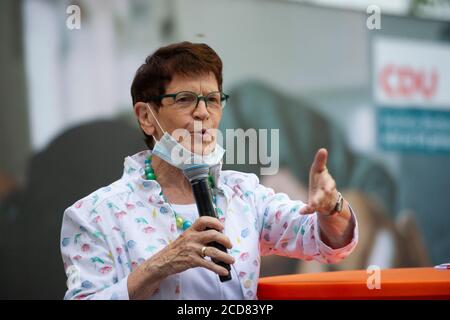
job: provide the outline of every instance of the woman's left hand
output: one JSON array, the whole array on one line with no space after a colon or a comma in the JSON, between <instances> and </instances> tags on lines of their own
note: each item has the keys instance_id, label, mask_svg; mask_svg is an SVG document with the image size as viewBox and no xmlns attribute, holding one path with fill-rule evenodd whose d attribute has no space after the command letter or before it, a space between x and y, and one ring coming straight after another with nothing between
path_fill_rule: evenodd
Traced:
<instances>
[{"instance_id":1,"label":"woman's left hand","mask_svg":"<svg viewBox=\"0 0 450 320\"><path fill-rule=\"evenodd\" d=\"M301 214L311 214L315 212L326 215L329 215L336 205L338 198L338 194L335 181L328 171L326 166L328 155L327 149L321 148L316 154L310 170L309 179L308 203L300 211Z\"/></svg>"}]
</instances>

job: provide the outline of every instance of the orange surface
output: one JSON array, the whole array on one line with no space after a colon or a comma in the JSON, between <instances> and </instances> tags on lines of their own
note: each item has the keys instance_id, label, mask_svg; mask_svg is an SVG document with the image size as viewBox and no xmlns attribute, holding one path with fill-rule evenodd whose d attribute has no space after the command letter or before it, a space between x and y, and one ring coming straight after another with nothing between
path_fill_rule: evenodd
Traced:
<instances>
[{"instance_id":1,"label":"orange surface","mask_svg":"<svg viewBox=\"0 0 450 320\"><path fill-rule=\"evenodd\" d=\"M450 270L439 270L432 268L406 268L402 269L387 269L381 270L381 289L368 289L367 282L372 273L369 273L365 270L330 272L310 274L301 274L261 278L258 285L258 299L265 299L370 299L450 299Z\"/></svg>"}]
</instances>

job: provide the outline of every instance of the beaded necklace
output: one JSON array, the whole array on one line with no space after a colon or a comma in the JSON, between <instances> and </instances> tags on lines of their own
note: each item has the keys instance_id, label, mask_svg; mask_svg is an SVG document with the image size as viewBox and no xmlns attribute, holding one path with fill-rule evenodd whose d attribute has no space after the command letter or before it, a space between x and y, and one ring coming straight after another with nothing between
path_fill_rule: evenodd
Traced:
<instances>
[{"instance_id":1,"label":"beaded necklace","mask_svg":"<svg viewBox=\"0 0 450 320\"><path fill-rule=\"evenodd\" d=\"M192 224L192 222L186 219L185 219L176 212L170 204L165 196L161 190L160 194L163 198L166 203L171 207L175 215L177 228L183 231L184 231L189 228ZM148 157L150 158L144 160L145 166L144 171L144 175L147 180L156 180L156 176L153 169L151 165L151 156ZM211 175L209 175L208 178L209 183L212 189L214 186L214 181ZM213 195L213 203L215 211L217 212L216 205L216 197L217 196Z\"/></svg>"}]
</instances>

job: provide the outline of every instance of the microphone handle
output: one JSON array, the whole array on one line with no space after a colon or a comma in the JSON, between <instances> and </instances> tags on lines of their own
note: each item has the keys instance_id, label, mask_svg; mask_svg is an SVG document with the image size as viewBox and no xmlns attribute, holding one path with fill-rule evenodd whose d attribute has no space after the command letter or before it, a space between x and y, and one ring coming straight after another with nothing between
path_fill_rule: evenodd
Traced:
<instances>
[{"instance_id":1,"label":"microphone handle","mask_svg":"<svg viewBox=\"0 0 450 320\"><path fill-rule=\"evenodd\" d=\"M211 192L208 182L206 178L202 178L192 181L191 180L194 195L196 202L199 214L199 216L210 216L218 219L213 204ZM217 260L213 258L212 259L213 262L223 267L229 271L229 273L227 276L223 276L219 275L220 282L231 280L231 269L230 265L222 261ZM228 252L225 246L216 242L212 242L207 244L216 248L226 253Z\"/></svg>"}]
</instances>

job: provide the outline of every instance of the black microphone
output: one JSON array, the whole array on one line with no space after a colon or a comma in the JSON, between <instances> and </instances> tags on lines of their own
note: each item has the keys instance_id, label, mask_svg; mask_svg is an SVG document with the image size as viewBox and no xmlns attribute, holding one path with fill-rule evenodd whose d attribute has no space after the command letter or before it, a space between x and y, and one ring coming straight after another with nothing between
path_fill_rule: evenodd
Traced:
<instances>
[{"instance_id":1,"label":"black microphone","mask_svg":"<svg viewBox=\"0 0 450 320\"><path fill-rule=\"evenodd\" d=\"M209 166L205 164L197 164L199 165L194 165L184 170L185 175L191 183L199 214L199 216L210 216L216 218L218 218L213 205L211 188L210 187L208 181ZM231 280L231 269L230 265L216 259L212 258L213 262L223 267L229 271L228 276L223 276L219 275L220 281L223 282ZM216 242L212 242L207 244L216 248L226 253L228 252L225 246Z\"/></svg>"}]
</instances>

